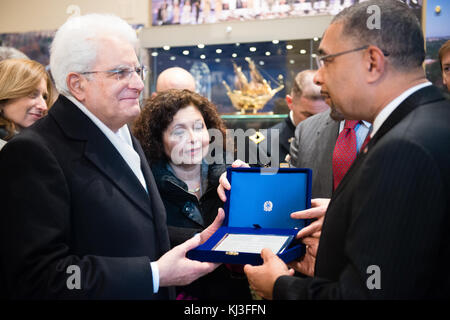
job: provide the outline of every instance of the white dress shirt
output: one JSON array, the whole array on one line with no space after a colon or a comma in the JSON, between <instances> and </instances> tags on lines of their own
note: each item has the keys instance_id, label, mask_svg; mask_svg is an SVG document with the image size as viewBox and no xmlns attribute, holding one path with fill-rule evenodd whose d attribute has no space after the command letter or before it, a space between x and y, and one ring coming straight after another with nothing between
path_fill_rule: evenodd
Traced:
<instances>
[{"instance_id":1,"label":"white dress shirt","mask_svg":"<svg viewBox=\"0 0 450 320\"><path fill-rule=\"evenodd\" d=\"M81 103L72 96L66 96L69 100L73 102L85 115L89 117L108 139L113 145L128 165L132 171L136 176L145 190L147 191L147 187L146 182L141 169L141 163L140 158L138 154L134 149L132 143L131 136L127 125L126 124L115 132L110 129Z\"/></svg>"},{"instance_id":2,"label":"white dress shirt","mask_svg":"<svg viewBox=\"0 0 450 320\"><path fill-rule=\"evenodd\" d=\"M373 124L373 128L371 134L371 139L375 135L385 121L398 106L406 99L415 92L425 87L432 85L432 83L427 81L427 82L419 84L408 89L384 107L376 117Z\"/></svg>"},{"instance_id":3,"label":"white dress shirt","mask_svg":"<svg viewBox=\"0 0 450 320\"><path fill-rule=\"evenodd\" d=\"M366 138L368 133L369 133L371 128L371 124L368 122L363 120L359 123L358 123L354 130L355 130L357 146L357 152L359 152L361 147L363 144ZM341 122L340 120L340 125L339 134L344 129L345 121L346 120L342 120Z\"/></svg>"}]
</instances>

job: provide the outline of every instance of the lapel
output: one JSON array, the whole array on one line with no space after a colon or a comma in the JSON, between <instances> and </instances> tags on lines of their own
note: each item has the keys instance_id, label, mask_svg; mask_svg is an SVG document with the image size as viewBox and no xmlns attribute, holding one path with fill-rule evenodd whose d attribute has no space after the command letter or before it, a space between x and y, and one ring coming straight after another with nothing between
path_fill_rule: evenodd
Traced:
<instances>
[{"instance_id":1,"label":"lapel","mask_svg":"<svg viewBox=\"0 0 450 320\"><path fill-rule=\"evenodd\" d=\"M329 110L320 114L320 116L314 125L316 129L315 133L314 133L313 137L320 137L318 141L320 141L322 146L324 145L322 140L326 141L326 146L323 147L327 149L330 148L334 149L337 138L339 134L339 127L340 121L333 120L330 116L331 110L330 108ZM310 141L312 148L316 148L316 144L317 138Z\"/></svg>"},{"instance_id":2,"label":"lapel","mask_svg":"<svg viewBox=\"0 0 450 320\"><path fill-rule=\"evenodd\" d=\"M365 152L360 152L352 165L333 194L333 198L340 193L356 171L375 144L388 132L406 117L411 112L420 106L441 100L444 100L444 98L438 89L434 86L428 86L415 92L402 102L392 113L386 120L368 144Z\"/></svg>"},{"instance_id":3,"label":"lapel","mask_svg":"<svg viewBox=\"0 0 450 320\"><path fill-rule=\"evenodd\" d=\"M152 212L154 216L158 215L161 222L165 217L165 213L161 212L161 208L157 208L156 204L162 201L155 181L154 176L147 161L145 154L140 144L136 138L132 135L131 135L133 146L137 153L138 153L141 160L141 169L145 179L147 185L148 197L150 197L151 204L153 209Z\"/></svg>"},{"instance_id":4,"label":"lapel","mask_svg":"<svg viewBox=\"0 0 450 320\"><path fill-rule=\"evenodd\" d=\"M334 150L337 138L339 134L339 129L340 121L333 120L329 115L330 114L328 111L328 115L325 119L323 125L318 125L317 127L317 131L316 135L318 136L322 136L326 137L327 140L326 140L328 147Z\"/></svg>"},{"instance_id":5,"label":"lapel","mask_svg":"<svg viewBox=\"0 0 450 320\"><path fill-rule=\"evenodd\" d=\"M114 146L98 127L76 106L64 96L60 95L57 101L48 114L53 117L67 137L76 140L86 141L84 152L84 156L92 162L102 174L108 178L113 184L125 194L127 198L147 214L151 215L149 196L131 169ZM140 153L141 165L146 161Z\"/></svg>"},{"instance_id":6,"label":"lapel","mask_svg":"<svg viewBox=\"0 0 450 320\"><path fill-rule=\"evenodd\" d=\"M333 173L332 169L333 167L332 163L333 153L336 143L339 132L340 121L333 120L330 116L327 116L325 123L318 128L317 135L321 141L327 142L323 144L322 149L320 153L321 157L317 160L313 159L313 161L318 161L319 165L318 169L320 170L322 179L323 190L327 192L330 196L333 192Z\"/></svg>"}]
</instances>

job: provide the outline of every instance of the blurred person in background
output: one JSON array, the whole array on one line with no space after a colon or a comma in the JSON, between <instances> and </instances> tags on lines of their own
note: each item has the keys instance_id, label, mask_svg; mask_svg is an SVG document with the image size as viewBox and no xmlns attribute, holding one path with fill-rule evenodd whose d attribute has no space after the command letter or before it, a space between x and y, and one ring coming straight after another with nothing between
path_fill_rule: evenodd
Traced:
<instances>
[{"instance_id":1,"label":"blurred person in background","mask_svg":"<svg viewBox=\"0 0 450 320\"><path fill-rule=\"evenodd\" d=\"M246 162L254 164L256 159L259 165L267 165L270 157L271 161L271 166L277 167L281 163L286 162L286 157L289 153L291 142L295 135L296 126L301 122L311 116L329 109L329 107L320 94L320 87L315 84L313 80L316 71L312 70L305 70L300 72L295 76L290 94L286 95L286 102L289 109L289 115L281 122L267 130L263 130L268 134L265 135L260 131L249 137L249 145L246 151ZM278 152L271 148L278 147ZM275 157L278 153L278 158Z\"/></svg>"},{"instance_id":2,"label":"blurred person in background","mask_svg":"<svg viewBox=\"0 0 450 320\"><path fill-rule=\"evenodd\" d=\"M196 90L196 83L194 78L191 73L184 69L179 67L173 67L166 69L160 73L157 79L156 86L156 92L153 93L153 97L158 93L171 89L177 89L181 90L183 89L187 89L193 92L197 91Z\"/></svg>"},{"instance_id":3,"label":"blurred person in background","mask_svg":"<svg viewBox=\"0 0 450 320\"><path fill-rule=\"evenodd\" d=\"M39 63L32 60L24 59L7 59L0 62L0 140L0 148L16 134L24 128L31 126L32 124L46 115L48 109L53 101L53 87L49 76L45 70L44 66Z\"/></svg>"},{"instance_id":4,"label":"blurred person in background","mask_svg":"<svg viewBox=\"0 0 450 320\"><path fill-rule=\"evenodd\" d=\"M0 61L8 59L30 59L25 54L17 49L12 47L0 46Z\"/></svg>"},{"instance_id":5,"label":"blurred person in background","mask_svg":"<svg viewBox=\"0 0 450 320\"><path fill-rule=\"evenodd\" d=\"M450 40L447 40L442 46L439 51L439 59L442 72L442 77L444 86L446 86L447 90L450 91Z\"/></svg>"}]
</instances>

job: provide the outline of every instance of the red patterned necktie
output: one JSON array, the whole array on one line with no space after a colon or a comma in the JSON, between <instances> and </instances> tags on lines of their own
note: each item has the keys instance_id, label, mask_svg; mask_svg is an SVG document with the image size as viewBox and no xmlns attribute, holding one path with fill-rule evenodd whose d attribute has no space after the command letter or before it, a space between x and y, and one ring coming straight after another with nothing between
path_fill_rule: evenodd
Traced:
<instances>
[{"instance_id":1,"label":"red patterned necktie","mask_svg":"<svg viewBox=\"0 0 450 320\"><path fill-rule=\"evenodd\" d=\"M363 144L360 149L360 153L362 149L363 150L364 150L366 146L367 146L370 141L371 137L370 136L370 129L369 131L364 142L363 143Z\"/></svg>"},{"instance_id":2,"label":"red patterned necktie","mask_svg":"<svg viewBox=\"0 0 450 320\"><path fill-rule=\"evenodd\" d=\"M335 190L348 170L355 159L357 155L357 146L355 128L359 121L355 120L345 120L344 128L339 135L334 149L332 162L333 170L333 185Z\"/></svg>"}]
</instances>

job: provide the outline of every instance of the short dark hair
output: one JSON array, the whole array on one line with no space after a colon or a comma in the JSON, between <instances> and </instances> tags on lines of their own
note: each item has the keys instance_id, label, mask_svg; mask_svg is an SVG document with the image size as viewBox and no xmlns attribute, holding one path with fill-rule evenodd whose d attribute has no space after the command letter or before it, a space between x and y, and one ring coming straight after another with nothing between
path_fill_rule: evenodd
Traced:
<instances>
[{"instance_id":1,"label":"short dark hair","mask_svg":"<svg viewBox=\"0 0 450 320\"><path fill-rule=\"evenodd\" d=\"M350 36L358 46L369 45L375 45L388 54L388 58L392 63L395 69L404 71L421 66L425 58L424 39L420 23L412 10L405 4L396 0L371 0L353 5L345 9L335 16L331 23L343 23L343 36ZM377 6L380 10L380 28L368 28L368 20L371 11L367 9L371 6Z\"/></svg>"},{"instance_id":2,"label":"short dark hair","mask_svg":"<svg viewBox=\"0 0 450 320\"><path fill-rule=\"evenodd\" d=\"M174 116L179 110L191 105L197 108L203 116L207 129L219 129L224 139L226 135L226 128L218 113L215 105L206 98L187 89L183 90L171 89L162 92L153 97L146 100L140 115L134 124L133 129L133 133L140 142L147 158L151 162L155 162L161 160L168 160L164 152L163 139L163 134L173 120Z\"/></svg>"}]
</instances>

